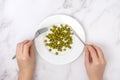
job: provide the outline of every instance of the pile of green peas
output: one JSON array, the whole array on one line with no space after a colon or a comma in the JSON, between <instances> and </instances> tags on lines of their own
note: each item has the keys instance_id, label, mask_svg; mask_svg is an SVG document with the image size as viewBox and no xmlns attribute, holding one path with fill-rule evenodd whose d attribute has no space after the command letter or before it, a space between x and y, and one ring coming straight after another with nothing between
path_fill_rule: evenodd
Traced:
<instances>
[{"instance_id":1,"label":"pile of green peas","mask_svg":"<svg viewBox=\"0 0 120 80\"><path fill-rule=\"evenodd\" d=\"M72 35L74 34L72 30L69 28L71 27L66 24L61 24L59 25L52 25L52 27L50 29L50 33L47 34L45 39L44 40L45 45L49 47L49 50L50 52L54 49L58 50L54 53L57 55L60 53L58 52L67 51L65 50L70 49L73 47L71 45L73 44L73 40Z\"/></svg>"}]
</instances>

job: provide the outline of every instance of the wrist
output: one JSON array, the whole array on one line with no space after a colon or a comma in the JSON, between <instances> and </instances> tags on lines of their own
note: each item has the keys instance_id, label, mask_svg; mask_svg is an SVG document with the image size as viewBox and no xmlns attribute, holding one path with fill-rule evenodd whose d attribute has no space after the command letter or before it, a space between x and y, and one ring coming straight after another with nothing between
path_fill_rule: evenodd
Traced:
<instances>
[{"instance_id":1,"label":"wrist","mask_svg":"<svg viewBox=\"0 0 120 80\"><path fill-rule=\"evenodd\" d=\"M104 80L102 79L97 78L95 79L88 79L91 80Z\"/></svg>"},{"instance_id":2,"label":"wrist","mask_svg":"<svg viewBox=\"0 0 120 80\"><path fill-rule=\"evenodd\" d=\"M88 80L103 80L102 76L101 78L95 77L96 78L91 78Z\"/></svg>"},{"instance_id":3,"label":"wrist","mask_svg":"<svg viewBox=\"0 0 120 80\"><path fill-rule=\"evenodd\" d=\"M21 72L20 70L18 80L32 80L33 76L33 73L25 72Z\"/></svg>"}]
</instances>

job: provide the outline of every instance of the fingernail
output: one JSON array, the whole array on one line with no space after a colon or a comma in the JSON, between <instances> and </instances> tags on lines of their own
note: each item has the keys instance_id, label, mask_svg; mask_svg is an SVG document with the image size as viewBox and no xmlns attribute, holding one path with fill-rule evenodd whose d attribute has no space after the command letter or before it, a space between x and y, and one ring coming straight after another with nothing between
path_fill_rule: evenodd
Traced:
<instances>
[{"instance_id":1,"label":"fingernail","mask_svg":"<svg viewBox=\"0 0 120 80\"><path fill-rule=\"evenodd\" d=\"M86 44L85 47L88 47L90 45Z\"/></svg>"}]
</instances>

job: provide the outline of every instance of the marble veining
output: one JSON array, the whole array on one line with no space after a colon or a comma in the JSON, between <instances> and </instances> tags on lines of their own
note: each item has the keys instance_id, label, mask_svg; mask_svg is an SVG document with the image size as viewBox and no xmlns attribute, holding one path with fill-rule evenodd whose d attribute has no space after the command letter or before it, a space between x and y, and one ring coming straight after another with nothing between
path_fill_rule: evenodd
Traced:
<instances>
[{"instance_id":1,"label":"marble veining","mask_svg":"<svg viewBox=\"0 0 120 80\"><path fill-rule=\"evenodd\" d=\"M120 75L119 77L120 71L120 20L120 0L0 0L0 52L0 80L17 80L18 72L18 67L16 61L16 59L12 61L12 57L15 55L16 49L16 45L17 43L27 39L33 39L35 33L38 28L39 30L39 24L42 20L48 16L55 14L66 14L71 16L77 19L82 25L85 31L86 35L86 42L96 44L102 48L106 59L107 60L107 64L104 76L104 80L120 80ZM69 64L59 66L50 64L40 57L38 53L36 51L36 67L34 76L34 80L88 80L84 64L84 51L82 54L78 59L73 62Z\"/></svg>"}]
</instances>

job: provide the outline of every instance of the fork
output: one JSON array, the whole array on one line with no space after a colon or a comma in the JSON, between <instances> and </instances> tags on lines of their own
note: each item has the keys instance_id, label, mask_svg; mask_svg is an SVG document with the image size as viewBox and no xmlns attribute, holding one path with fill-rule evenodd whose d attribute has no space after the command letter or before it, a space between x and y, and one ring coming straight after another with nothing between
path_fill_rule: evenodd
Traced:
<instances>
[{"instance_id":1,"label":"fork","mask_svg":"<svg viewBox=\"0 0 120 80\"><path fill-rule=\"evenodd\" d=\"M43 27L45 28L42 28L38 30L37 31L35 34L35 35L33 39L33 41L41 34L47 31L48 31L48 27ZM14 59L16 58L16 55L15 55L11 58Z\"/></svg>"}]
</instances>

